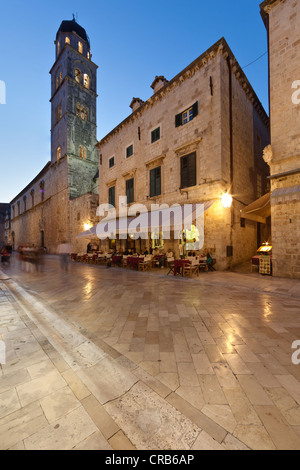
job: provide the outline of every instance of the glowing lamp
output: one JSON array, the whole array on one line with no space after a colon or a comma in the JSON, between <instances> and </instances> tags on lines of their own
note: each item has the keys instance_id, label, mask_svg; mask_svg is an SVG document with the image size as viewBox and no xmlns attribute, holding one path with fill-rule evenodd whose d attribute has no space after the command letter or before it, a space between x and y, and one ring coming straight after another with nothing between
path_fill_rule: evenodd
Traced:
<instances>
[{"instance_id":1,"label":"glowing lamp","mask_svg":"<svg viewBox=\"0 0 300 470\"><path fill-rule=\"evenodd\" d=\"M88 223L85 223L84 226L85 231L89 230L91 227L92 226Z\"/></svg>"},{"instance_id":2,"label":"glowing lamp","mask_svg":"<svg viewBox=\"0 0 300 470\"><path fill-rule=\"evenodd\" d=\"M228 193L224 193L222 196L221 201L224 208L230 208L232 204L232 196Z\"/></svg>"}]
</instances>

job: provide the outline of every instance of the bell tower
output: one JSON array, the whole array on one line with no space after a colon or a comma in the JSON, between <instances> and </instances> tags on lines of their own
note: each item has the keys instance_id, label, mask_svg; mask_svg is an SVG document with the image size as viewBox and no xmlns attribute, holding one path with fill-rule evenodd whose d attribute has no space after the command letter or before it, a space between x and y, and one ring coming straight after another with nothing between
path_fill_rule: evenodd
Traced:
<instances>
[{"instance_id":1,"label":"bell tower","mask_svg":"<svg viewBox=\"0 0 300 470\"><path fill-rule=\"evenodd\" d=\"M89 39L84 28L79 25L73 16L73 20L62 22L56 36L55 45L55 62L50 71L51 81L51 163L55 164L66 158L68 162L68 176L69 198L72 199L92 191L94 177L98 169L98 154L96 149L97 137L96 109L97 89L97 65L92 62L92 58Z\"/></svg>"}]
</instances>

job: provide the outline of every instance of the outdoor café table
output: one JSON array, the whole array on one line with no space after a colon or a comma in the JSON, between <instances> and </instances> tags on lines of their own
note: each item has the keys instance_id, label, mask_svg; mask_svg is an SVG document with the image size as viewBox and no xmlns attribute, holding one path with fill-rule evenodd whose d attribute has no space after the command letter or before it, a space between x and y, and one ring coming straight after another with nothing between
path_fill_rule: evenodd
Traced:
<instances>
[{"instance_id":1,"label":"outdoor caf\u00e9 table","mask_svg":"<svg viewBox=\"0 0 300 470\"><path fill-rule=\"evenodd\" d=\"M174 275L175 277L178 273L179 274L183 275L183 268L184 264L188 264L191 262L188 260L183 259L179 260L174 260Z\"/></svg>"},{"instance_id":2,"label":"outdoor caf\u00e9 table","mask_svg":"<svg viewBox=\"0 0 300 470\"><path fill-rule=\"evenodd\" d=\"M121 265L122 260L123 256L121 255L115 255L113 256L112 257L112 264Z\"/></svg>"},{"instance_id":3,"label":"outdoor caf\u00e9 table","mask_svg":"<svg viewBox=\"0 0 300 470\"><path fill-rule=\"evenodd\" d=\"M145 257L138 258L140 257L132 257L128 256L127 259L127 266L129 265L134 269L138 269L138 266L139 260L143 260L144 258Z\"/></svg>"}]
</instances>

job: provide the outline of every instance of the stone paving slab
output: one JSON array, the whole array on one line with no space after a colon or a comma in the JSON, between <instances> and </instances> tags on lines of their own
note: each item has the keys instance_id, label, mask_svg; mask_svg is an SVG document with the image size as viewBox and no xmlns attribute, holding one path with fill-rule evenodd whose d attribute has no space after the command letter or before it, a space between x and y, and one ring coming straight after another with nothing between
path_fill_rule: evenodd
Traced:
<instances>
[{"instance_id":1,"label":"stone paving slab","mask_svg":"<svg viewBox=\"0 0 300 470\"><path fill-rule=\"evenodd\" d=\"M0 370L0 394L15 389L7 403L8 414L0 419L0 438L10 416L13 421L25 410L31 410L34 424L32 433L25 425L8 434L3 448L38 447L38 435L44 447L58 445L52 425L58 425L62 447L117 449L169 448L210 449L300 449L300 366L293 365L291 343L300 337L300 298L293 283L266 277L257 288L259 277L229 273L225 280L222 272L208 278L183 279L161 273L142 273L114 268L110 269L73 264L68 275L59 273L57 261L53 256L45 273L23 273L13 266L2 277L6 279L0 292L0 339L6 338L9 358ZM73 417L78 412L90 433L87 437L77 428L73 441L68 440ZM36 385L42 382L50 374L49 390L41 386L41 395L36 395ZM170 444L164 430L168 422L174 433ZM25 397L31 381L34 402ZM18 305L6 286L11 287L23 305Z\"/></svg>"}]
</instances>

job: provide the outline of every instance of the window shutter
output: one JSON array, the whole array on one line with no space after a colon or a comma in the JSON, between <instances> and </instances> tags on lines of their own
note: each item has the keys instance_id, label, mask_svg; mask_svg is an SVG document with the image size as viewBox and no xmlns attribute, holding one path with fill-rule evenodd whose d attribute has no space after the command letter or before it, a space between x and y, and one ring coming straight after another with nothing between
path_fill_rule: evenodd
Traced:
<instances>
[{"instance_id":1,"label":"window shutter","mask_svg":"<svg viewBox=\"0 0 300 470\"><path fill-rule=\"evenodd\" d=\"M151 170L150 173L150 197L154 197L156 195L155 192L155 170Z\"/></svg>"},{"instance_id":2,"label":"window shutter","mask_svg":"<svg viewBox=\"0 0 300 470\"><path fill-rule=\"evenodd\" d=\"M178 127L182 125L182 114L180 113L181 114L177 114L175 117L175 127Z\"/></svg>"},{"instance_id":3,"label":"window shutter","mask_svg":"<svg viewBox=\"0 0 300 470\"><path fill-rule=\"evenodd\" d=\"M193 118L195 118L198 114L198 102L196 102L195 104L194 102L193 109Z\"/></svg>"},{"instance_id":4,"label":"window shutter","mask_svg":"<svg viewBox=\"0 0 300 470\"><path fill-rule=\"evenodd\" d=\"M133 202L134 200L134 180L133 178L131 179L126 181L126 190L127 202L128 204Z\"/></svg>"},{"instance_id":5,"label":"window shutter","mask_svg":"<svg viewBox=\"0 0 300 470\"><path fill-rule=\"evenodd\" d=\"M181 158L181 188L191 187L196 185L196 153L193 153L188 155Z\"/></svg>"},{"instance_id":6,"label":"window shutter","mask_svg":"<svg viewBox=\"0 0 300 470\"><path fill-rule=\"evenodd\" d=\"M189 185L187 186L195 186L196 184L196 153L195 153L188 155L188 181Z\"/></svg>"},{"instance_id":7,"label":"window shutter","mask_svg":"<svg viewBox=\"0 0 300 470\"><path fill-rule=\"evenodd\" d=\"M158 167L156 170L156 196L160 195L161 193L161 167Z\"/></svg>"}]
</instances>

